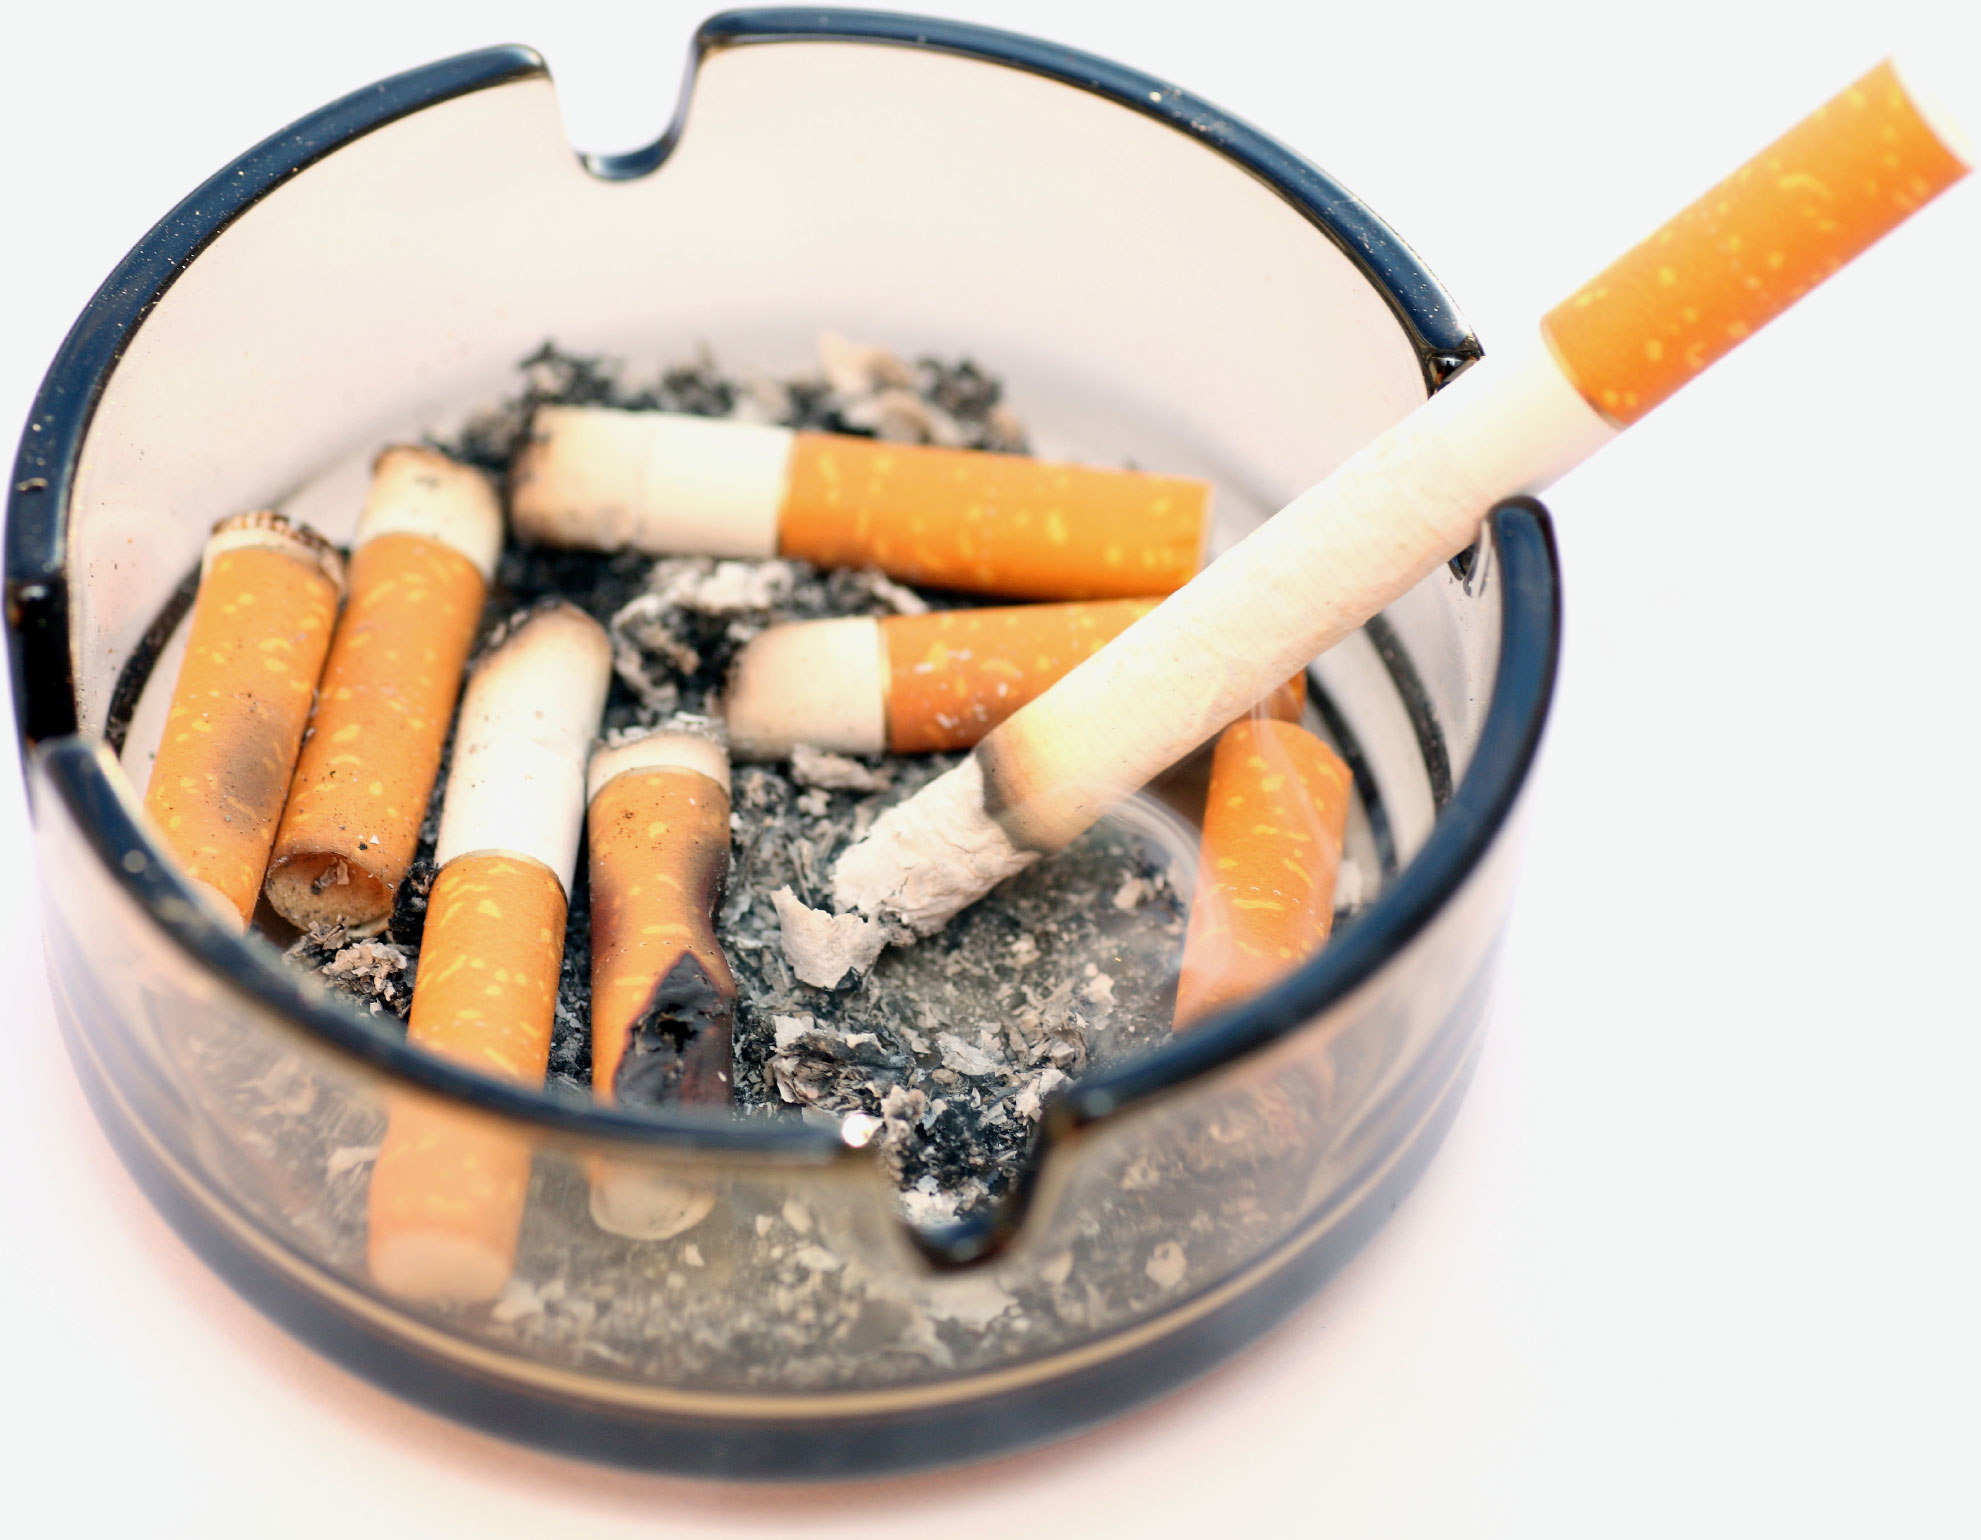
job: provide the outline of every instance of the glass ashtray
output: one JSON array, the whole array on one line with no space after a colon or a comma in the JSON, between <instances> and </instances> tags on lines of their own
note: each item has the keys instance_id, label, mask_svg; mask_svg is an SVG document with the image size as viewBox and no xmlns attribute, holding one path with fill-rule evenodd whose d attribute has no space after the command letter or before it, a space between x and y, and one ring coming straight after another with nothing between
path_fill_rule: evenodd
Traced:
<instances>
[{"instance_id":1,"label":"glass ashtray","mask_svg":"<svg viewBox=\"0 0 1981 1540\"><path fill-rule=\"evenodd\" d=\"M1559 582L1546 513L1524 499L1495 508L1475 545L1309 668L1312 709L1355 775L1351 846L1362 895L1326 950L1268 991L1142 1053L1098 1060L1054 1094L999 1200L958 1225L913 1225L861 1130L798 1120L636 1113L491 1082L407 1047L401 1034L287 965L269 942L218 927L146 832L119 750L179 626L205 532L222 513L272 505L348 539L368 457L500 396L537 346L660 361L697 351L772 371L805 359L820 328L988 361L1023 408L1041 454L1206 476L1218 491L1213 550L1232 542L1480 356L1455 307L1400 239L1321 171L1182 91L1103 60L985 28L887 14L738 11L703 24L675 126L645 153L574 157L542 62L526 49L491 49L416 69L321 109L228 165L145 236L82 314L46 377L17 460L7 519L8 626L56 1003L77 1071L108 1134L153 1201L229 1283L306 1341L397 1393L481 1428L586 1457L706 1474L791 1479L890 1471L978 1457L1059 1436L1146 1400L1232 1355L1313 1293L1381 1223L1437 1150L1476 1058L1511 891L1521 799L1553 689ZM493 1303L417 1303L378 1290L365 1268L366 1174L388 1116L403 1108L530 1160L530 1192L513 1277ZM589 1182L600 1168L697 1199L705 1217L666 1240L628 1239L592 1222Z\"/></svg>"}]
</instances>

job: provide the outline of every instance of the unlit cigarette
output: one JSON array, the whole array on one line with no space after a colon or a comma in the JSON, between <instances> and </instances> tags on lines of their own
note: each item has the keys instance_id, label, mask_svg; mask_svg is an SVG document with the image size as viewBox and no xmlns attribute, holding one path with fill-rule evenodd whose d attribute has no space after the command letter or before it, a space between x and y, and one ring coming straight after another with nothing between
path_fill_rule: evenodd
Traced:
<instances>
[{"instance_id":1,"label":"unlit cigarette","mask_svg":"<svg viewBox=\"0 0 1981 1540\"><path fill-rule=\"evenodd\" d=\"M927 934L1000 881L1070 841L1103 813L1204 740L1270 686L1327 649L1475 538L1482 518L1500 498L1538 492L1968 171L1918 108L1891 64L1881 64L1549 314L1541 346L1506 362L1484 360L1372 443L988 736L965 762L889 812L836 863L832 892L839 908L896 918Z\"/></svg>"},{"instance_id":2,"label":"unlit cigarette","mask_svg":"<svg viewBox=\"0 0 1981 1540\"><path fill-rule=\"evenodd\" d=\"M610 644L602 627L574 607L561 603L534 611L479 665L465 691L436 855L440 867L429 900L408 1033L410 1043L492 1076L521 1085L540 1086L547 1067L570 887L583 817L585 757L598 726L610 677ZM531 1147L526 1138L474 1113L422 1099L397 1101L371 1180L368 1261L378 1286L400 1297L460 1301L491 1298L510 1276L529 1178Z\"/></svg>"},{"instance_id":3,"label":"unlit cigarette","mask_svg":"<svg viewBox=\"0 0 1981 1540\"><path fill-rule=\"evenodd\" d=\"M1182 956L1174 1021L1178 1031L1273 984L1323 947L1331 929L1335 886L1352 786L1352 773L1330 746L1293 722L1261 716L1236 723L1221 733L1213 756L1196 886Z\"/></svg>"},{"instance_id":4,"label":"unlit cigarette","mask_svg":"<svg viewBox=\"0 0 1981 1540\"><path fill-rule=\"evenodd\" d=\"M745 645L734 664L724 705L732 749L740 759L781 759L801 744L850 754L952 752L969 746L1156 605L1154 598L938 611L926 614L805 621L770 627Z\"/></svg>"},{"instance_id":5,"label":"unlit cigarette","mask_svg":"<svg viewBox=\"0 0 1981 1540\"><path fill-rule=\"evenodd\" d=\"M265 890L274 908L299 928L336 924L356 931L385 921L413 855L502 536L501 510L490 478L433 450L398 445L381 453L353 544L349 599L334 636L317 703L276 839Z\"/></svg>"},{"instance_id":6,"label":"unlit cigarette","mask_svg":"<svg viewBox=\"0 0 1981 1540\"><path fill-rule=\"evenodd\" d=\"M729 769L722 744L700 733L663 729L628 744L599 750L591 758L588 824L592 947L591 1047L594 1095L599 1101L632 1105L724 1106L730 1102L735 981L712 925L729 866ZM591 1171L591 1208L596 1223L615 1233L656 1240L679 1233L703 1218L715 1200L714 1186L602 1160Z\"/></svg>"},{"instance_id":7,"label":"unlit cigarette","mask_svg":"<svg viewBox=\"0 0 1981 1540\"><path fill-rule=\"evenodd\" d=\"M908 445L715 419L587 406L542 407L512 477L512 516L519 537L543 543L606 550L628 547L655 554L798 558L825 567L876 567L906 582L1025 598L1092 599L1166 594L1189 580L1201 559L1209 518L1210 484L1189 478L1048 462L998 453Z\"/></svg>"},{"instance_id":8,"label":"unlit cigarette","mask_svg":"<svg viewBox=\"0 0 1981 1540\"><path fill-rule=\"evenodd\" d=\"M223 519L206 544L185 653L146 794L146 810L187 875L246 926L253 913L330 638L343 583L343 565L329 544L313 531L269 511Z\"/></svg>"}]
</instances>

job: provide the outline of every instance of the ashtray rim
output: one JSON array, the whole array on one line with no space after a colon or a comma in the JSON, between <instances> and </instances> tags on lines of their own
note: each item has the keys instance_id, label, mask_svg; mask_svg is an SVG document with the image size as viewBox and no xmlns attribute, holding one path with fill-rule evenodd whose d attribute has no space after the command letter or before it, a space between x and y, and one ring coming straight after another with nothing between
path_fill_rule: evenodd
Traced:
<instances>
[{"instance_id":1,"label":"ashtray rim","mask_svg":"<svg viewBox=\"0 0 1981 1540\"><path fill-rule=\"evenodd\" d=\"M488 87L549 74L533 50L510 45L459 55L391 77L309 114L223 167L155 225L112 272L74 324L45 377L24 431L9 492L5 537L8 646L23 753L67 810L115 882L194 963L316 1041L396 1079L525 1124L611 1141L821 1164L871 1158L822 1128L608 1110L489 1080L416 1050L210 920L150 838L102 743L78 736L67 609L67 521L75 470L94 411L131 335L175 279L220 232L267 194L341 147L406 115ZM1389 889L1330 947L1279 985L1130 1065L1074 1083L1047 1108L1027 1174L1034 1176L1074 1131L1209 1075L1305 1025L1361 986L1427 926L1479 866L1515 807L1540 740L1552 693L1560 631L1559 569L1545 511L1528 499L1498 506L1487 523L1504 587L1500 661L1478 747L1427 840ZM680 134L699 64L717 49L792 41L874 43L944 52L1033 73L1100 96L1191 136L1273 190L1345 253L1392 308L1434 391L1483 353L1450 299L1402 239L1335 181L1270 137L1174 86L1098 57L998 29L895 13L761 9L717 13L696 30L675 122L652 147L628 155L584 158L594 175L625 179L660 167ZM1024 1211L1020 1196L990 1233L935 1246L945 1261L968 1261L993 1248Z\"/></svg>"}]
</instances>

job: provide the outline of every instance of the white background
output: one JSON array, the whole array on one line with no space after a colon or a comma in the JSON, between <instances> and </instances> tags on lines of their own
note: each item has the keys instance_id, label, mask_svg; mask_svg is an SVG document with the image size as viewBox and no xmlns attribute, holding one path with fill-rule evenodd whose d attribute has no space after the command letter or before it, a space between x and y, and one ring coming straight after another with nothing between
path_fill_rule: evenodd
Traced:
<instances>
[{"instance_id":1,"label":"white background","mask_svg":"<svg viewBox=\"0 0 1981 1540\"><path fill-rule=\"evenodd\" d=\"M459 1535L1305 1535L1944 1532L1975 1524L1978 1094L1974 584L1981 559L1976 370L1981 184L1953 193L1554 491L1570 603L1565 662L1497 1013L1472 1098L1420 1190L1323 1298L1238 1362L1145 1413L1046 1451L946 1475L839 1488L761 1489L632 1476L518 1450L404 1407L295 1345L211 1279L137 1194L91 1122L58 1044L42 975L16 765L0 757L0 932L0 1256L0 1529L12 1534ZM924 8L1054 37L1168 78L1272 132L1356 189L1426 256L1489 345L1522 335L1542 309L1903 38L1972 49L1973 3L1921 5L1362 5L927 4ZM607 150L650 140L670 114L696 5L341 4L157 5L127 16L45 5L6 23L8 83L0 98L0 422L10 438L70 320L142 230L213 169L304 111L388 73L488 42L533 43L557 71L574 140ZM1981 135L1981 87L1957 72L1948 105Z\"/></svg>"}]
</instances>

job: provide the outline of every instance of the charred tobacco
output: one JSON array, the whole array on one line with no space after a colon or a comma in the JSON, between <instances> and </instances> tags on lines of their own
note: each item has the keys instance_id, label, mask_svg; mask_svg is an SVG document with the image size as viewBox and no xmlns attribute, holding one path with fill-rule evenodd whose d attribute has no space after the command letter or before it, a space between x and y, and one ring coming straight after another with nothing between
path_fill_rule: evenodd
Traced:
<instances>
[{"instance_id":1,"label":"charred tobacco","mask_svg":"<svg viewBox=\"0 0 1981 1540\"><path fill-rule=\"evenodd\" d=\"M648 1005L630 1027L626 1048L613 1079L614 1099L625 1106L662 1106L674 1103L721 1105L730 1100L734 998L718 987L693 952L684 952L673 968L657 984Z\"/></svg>"}]
</instances>

